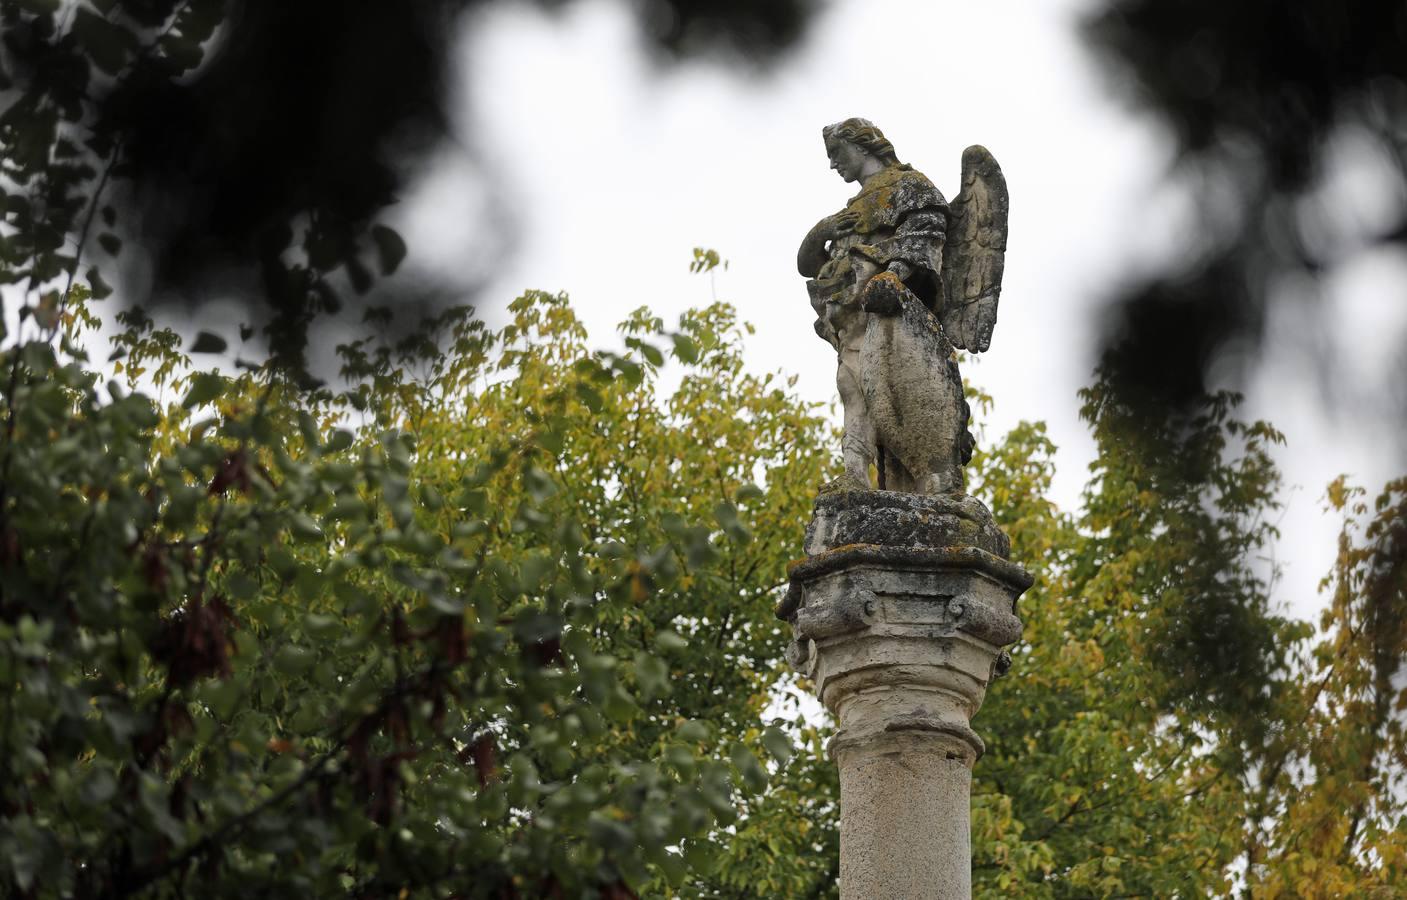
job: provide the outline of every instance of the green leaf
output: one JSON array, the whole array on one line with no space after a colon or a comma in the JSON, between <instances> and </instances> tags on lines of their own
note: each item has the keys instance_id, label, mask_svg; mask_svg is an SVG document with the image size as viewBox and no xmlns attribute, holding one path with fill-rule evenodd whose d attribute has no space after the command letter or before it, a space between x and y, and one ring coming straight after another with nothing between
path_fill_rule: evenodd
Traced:
<instances>
[{"instance_id":1,"label":"green leaf","mask_svg":"<svg viewBox=\"0 0 1407 900\"><path fill-rule=\"evenodd\" d=\"M320 433L317 422L307 410L299 409L298 414L298 424L300 435L304 442L305 448L316 451L320 445Z\"/></svg>"},{"instance_id":2,"label":"green leaf","mask_svg":"<svg viewBox=\"0 0 1407 900\"><path fill-rule=\"evenodd\" d=\"M613 721L622 725L628 725L640 712L639 706L631 695L617 682L605 695L604 710L607 716Z\"/></svg>"},{"instance_id":3,"label":"green leaf","mask_svg":"<svg viewBox=\"0 0 1407 900\"><path fill-rule=\"evenodd\" d=\"M320 640L327 640L343 632L343 626L340 620L332 616L315 613L311 613L304 617L304 629L310 637Z\"/></svg>"},{"instance_id":4,"label":"green leaf","mask_svg":"<svg viewBox=\"0 0 1407 900\"><path fill-rule=\"evenodd\" d=\"M763 791L766 787L768 779L766 772L757 759L743 743L734 743L730 751L730 758L746 786L755 793Z\"/></svg>"},{"instance_id":5,"label":"green leaf","mask_svg":"<svg viewBox=\"0 0 1407 900\"><path fill-rule=\"evenodd\" d=\"M94 768L83 783L80 794L84 804L91 808L100 808L111 800L117 790L117 783L112 774L105 768Z\"/></svg>"},{"instance_id":6,"label":"green leaf","mask_svg":"<svg viewBox=\"0 0 1407 900\"><path fill-rule=\"evenodd\" d=\"M341 452L351 447L354 442L354 437L352 433L344 429L335 429L330 437L326 446L325 451L330 454Z\"/></svg>"},{"instance_id":7,"label":"green leaf","mask_svg":"<svg viewBox=\"0 0 1407 900\"><path fill-rule=\"evenodd\" d=\"M698 785L706 802L722 823L727 824L737 818L737 810L732 797L733 785L726 772L726 765L715 764L707 767L698 781Z\"/></svg>"},{"instance_id":8,"label":"green leaf","mask_svg":"<svg viewBox=\"0 0 1407 900\"><path fill-rule=\"evenodd\" d=\"M675 732L681 741L689 743L701 743L710 740L711 736L710 728L706 723L697 720L689 720L682 723Z\"/></svg>"},{"instance_id":9,"label":"green leaf","mask_svg":"<svg viewBox=\"0 0 1407 900\"><path fill-rule=\"evenodd\" d=\"M186 410L211 403L222 395L226 388L226 380L217 373L206 373L202 372L193 376L191 387L181 404Z\"/></svg>"},{"instance_id":10,"label":"green leaf","mask_svg":"<svg viewBox=\"0 0 1407 900\"><path fill-rule=\"evenodd\" d=\"M288 526L290 534L298 541L309 543L321 543L325 541L325 535L317 523L308 515L301 513L295 513L289 517Z\"/></svg>"},{"instance_id":11,"label":"green leaf","mask_svg":"<svg viewBox=\"0 0 1407 900\"><path fill-rule=\"evenodd\" d=\"M732 503L722 502L715 506L713 511L715 519L730 538L739 545L746 546L751 542L752 536L751 532L739 519L736 507Z\"/></svg>"},{"instance_id":12,"label":"green leaf","mask_svg":"<svg viewBox=\"0 0 1407 900\"><path fill-rule=\"evenodd\" d=\"M769 727L762 732L762 742L766 750L776 759L778 763L785 764L789 761L793 754L793 748L791 740L779 728Z\"/></svg>"},{"instance_id":13,"label":"green leaf","mask_svg":"<svg viewBox=\"0 0 1407 900\"><path fill-rule=\"evenodd\" d=\"M586 406L594 413L599 413L603 410L605 402L602 394L588 383L578 381L573 386L573 390Z\"/></svg>"},{"instance_id":14,"label":"green leaf","mask_svg":"<svg viewBox=\"0 0 1407 900\"><path fill-rule=\"evenodd\" d=\"M96 266L89 268L86 274L86 278L90 288L92 296L95 300L102 300L109 296L113 293L113 288L105 282Z\"/></svg>"},{"instance_id":15,"label":"green leaf","mask_svg":"<svg viewBox=\"0 0 1407 900\"><path fill-rule=\"evenodd\" d=\"M705 839L695 839L687 842L684 847L684 856L691 870L698 875L708 876L717 869L722 854L716 845Z\"/></svg>"},{"instance_id":16,"label":"green leaf","mask_svg":"<svg viewBox=\"0 0 1407 900\"><path fill-rule=\"evenodd\" d=\"M698 344L690 337L683 334L673 334L671 336L674 346L674 353L677 359L688 364L694 364L698 362L700 354Z\"/></svg>"},{"instance_id":17,"label":"green leaf","mask_svg":"<svg viewBox=\"0 0 1407 900\"><path fill-rule=\"evenodd\" d=\"M239 709L240 702L243 698L240 684L233 680L210 680L201 687L201 696L214 714L223 721L230 721Z\"/></svg>"},{"instance_id":18,"label":"green leaf","mask_svg":"<svg viewBox=\"0 0 1407 900\"><path fill-rule=\"evenodd\" d=\"M224 584L226 592L235 600L249 600L257 596L260 586L258 582L247 574L240 572L235 572L226 578Z\"/></svg>"},{"instance_id":19,"label":"green leaf","mask_svg":"<svg viewBox=\"0 0 1407 900\"><path fill-rule=\"evenodd\" d=\"M671 630L662 630L655 635L654 641L657 648L663 651L680 651L688 649L690 645L688 640Z\"/></svg>"},{"instance_id":20,"label":"green leaf","mask_svg":"<svg viewBox=\"0 0 1407 900\"><path fill-rule=\"evenodd\" d=\"M689 866L687 861L679 855L671 852L665 852L654 860L664 874L667 882L673 887L677 888L683 884L689 872Z\"/></svg>"},{"instance_id":21,"label":"green leaf","mask_svg":"<svg viewBox=\"0 0 1407 900\"><path fill-rule=\"evenodd\" d=\"M664 365L664 359L663 355L658 348L648 343L640 342L639 349L646 359L653 365L657 367Z\"/></svg>"},{"instance_id":22,"label":"green leaf","mask_svg":"<svg viewBox=\"0 0 1407 900\"><path fill-rule=\"evenodd\" d=\"M695 770L696 762L694 755L688 747L678 744L671 744L666 747L662 755L665 762L675 769L682 778L690 778Z\"/></svg>"},{"instance_id":23,"label":"green leaf","mask_svg":"<svg viewBox=\"0 0 1407 900\"><path fill-rule=\"evenodd\" d=\"M664 695L670 691L669 671L665 663L652 655L639 650L634 657L635 674L642 694L648 699Z\"/></svg>"},{"instance_id":24,"label":"green leaf","mask_svg":"<svg viewBox=\"0 0 1407 900\"><path fill-rule=\"evenodd\" d=\"M745 502L749 500L754 500L765 499L765 493L761 488L754 484L750 483L745 483L738 488L735 492L735 499L739 502Z\"/></svg>"},{"instance_id":25,"label":"green leaf","mask_svg":"<svg viewBox=\"0 0 1407 900\"><path fill-rule=\"evenodd\" d=\"M487 494L484 490L476 488L467 488L459 492L455 499L455 506L469 515L480 515L487 511L488 505L488 499Z\"/></svg>"},{"instance_id":26,"label":"green leaf","mask_svg":"<svg viewBox=\"0 0 1407 900\"><path fill-rule=\"evenodd\" d=\"M316 655L306 647L290 644L286 644L279 648L274 657L274 666L282 674L292 677L299 677L310 671L316 661Z\"/></svg>"}]
</instances>

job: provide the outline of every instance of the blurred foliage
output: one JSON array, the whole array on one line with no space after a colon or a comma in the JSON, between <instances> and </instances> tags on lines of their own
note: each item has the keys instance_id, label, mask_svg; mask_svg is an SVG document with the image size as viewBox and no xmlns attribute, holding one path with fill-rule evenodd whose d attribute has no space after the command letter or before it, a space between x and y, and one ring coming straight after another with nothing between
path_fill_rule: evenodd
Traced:
<instances>
[{"instance_id":1,"label":"blurred foliage","mask_svg":"<svg viewBox=\"0 0 1407 900\"><path fill-rule=\"evenodd\" d=\"M0 178L2 221L25 236L0 248L7 277L45 283L67 272L77 249L94 244L113 254L125 239L141 248L144 260L126 271L146 274L123 281L138 303L173 302L196 308L212 299L267 302L269 349L293 371L303 369L307 330L314 316L336 312L400 264L408 249L395 232L377 221L424 157L447 137L449 58L481 0L417 0L393 3L335 0L275 3L234 0L0 0L0 143L6 148ZM645 0L632 5L642 32L663 57L725 52L755 62L769 60L798 39L818 0ZM540 8L562 8L565 0L538 0Z\"/></svg>"},{"instance_id":2,"label":"blurred foliage","mask_svg":"<svg viewBox=\"0 0 1407 900\"><path fill-rule=\"evenodd\" d=\"M1244 368L1256 358L1272 306L1309 302L1309 325L1327 338L1306 337L1305 350L1327 381L1337 358L1333 346L1343 329L1322 283L1338 266L1365 252L1407 257L1407 7L1398 0L1370 0L1348 4L1328 0L1219 2L1212 0L1108 0L1088 21L1085 35L1134 110L1151 115L1167 129L1175 153L1177 178L1195 198L1185 251L1162 272L1124 287L1114 301L1106 342L1113 380L1153 417L1169 406L1189 411L1210 388L1210 369L1226 356ZM1375 193L1384 199L1392 221L1354 223L1350 198L1323 193L1335 166L1362 165L1370 159ZM1407 420L1407 392L1389 375L1374 411ZM1407 282L1383 286L1382 304L1407 302ZM1349 162L1334 156L1347 143L1360 152Z\"/></svg>"}]
</instances>

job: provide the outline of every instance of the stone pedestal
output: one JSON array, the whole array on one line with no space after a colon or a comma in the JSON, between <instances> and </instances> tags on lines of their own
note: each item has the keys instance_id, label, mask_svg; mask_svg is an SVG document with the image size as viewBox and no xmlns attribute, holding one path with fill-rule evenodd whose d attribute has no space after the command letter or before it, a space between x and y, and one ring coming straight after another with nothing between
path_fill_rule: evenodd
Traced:
<instances>
[{"instance_id":1,"label":"stone pedestal","mask_svg":"<svg viewBox=\"0 0 1407 900\"><path fill-rule=\"evenodd\" d=\"M794 625L789 660L812 679L822 702L837 717L839 729L829 749L841 772L841 890L842 900L957 900L971 897L969 813L971 769L985 747L969 722L980 707L988 684L1010 661L1002 648L1020 638L1021 624L1015 613L1015 599L1032 583L1028 573L1005 559L1010 545L980 502L968 497L938 497L882 492L848 492L820 497L807 536L807 558L792 566L790 589L777 614Z\"/></svg>"}]
</instances>

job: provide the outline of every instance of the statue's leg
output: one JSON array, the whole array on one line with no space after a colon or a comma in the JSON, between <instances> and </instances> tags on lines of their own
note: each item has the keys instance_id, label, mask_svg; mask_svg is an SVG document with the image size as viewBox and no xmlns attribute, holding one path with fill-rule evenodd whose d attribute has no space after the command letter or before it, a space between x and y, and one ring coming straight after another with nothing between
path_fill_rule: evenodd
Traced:
<instances>
[{"instance_id":1,"label":"statue's leg","mask_svg":"<svg viewBox=\"0 0 1407 900\"><path fill-rule=\"evenodd\" d=\"M958 414L952 421L951 454L936 460L932 471L922 477L918 490L923 493L933 495L963 493L965 488L964 466L970 461L975 442L967 427L970 420L970 408L964 396L961 374L955 360L949 355L945 366L946 382L952 398L951 402Z\"/></svg>"},{"instance_id":2,"label":"statue's leg","mask_svg":"<svg viewBox=\"0 0 1407 900\"><path fill-rule=\"evenodd\" d=\"M842 454L844 470L841 476L821 488L823 493L845 491L872 491L869 470L876 456L876 434L862 388L861 367L861 349L865 341L866 318L855 304L832 303L827 305L828 320L835 329L838 353L837 386L843 409L844 432L842 438Z\"/></svg>"},{"instance_id":3,"label":"statue's leg","mask_svg":"<svg viewBox=\"0 0 1407 900\"><path fill-rule=\"evenodd\" d=\"M886 477L883 488L891 491L911 493L920 491L920 487L904 465L901 459L887 448L881 447L879 452L883 458Z\"/></svg>"},{"instance_id":4,"label":"statue's leg","mask_svg":"<svg viewBox=\"0 0 1407 900\"><path fill-rule=\"evenodd\" d=\"M842 351L837 374L837 385L844 412L844 433L842 441L843 462L845 471L834 488L841 490L871 490L869 470L875 456L875 429L867 410L857 369L858 351Z\"/></svg>"}]
</instances>

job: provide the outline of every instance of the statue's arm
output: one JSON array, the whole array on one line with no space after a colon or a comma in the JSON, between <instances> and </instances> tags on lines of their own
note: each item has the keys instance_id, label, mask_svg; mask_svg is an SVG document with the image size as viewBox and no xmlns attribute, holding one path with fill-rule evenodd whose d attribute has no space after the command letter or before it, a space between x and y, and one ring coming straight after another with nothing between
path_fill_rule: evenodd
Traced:
<instances>
[{"instance_id":1,"label":"statue's arm","mask_svg":"<svg viewBox=\"0 0 1407 900\"><path fill-rule=\"evenodd\" d=\"M916 268L934 268L935 277L946 236L946 206L920 208L905 215L897 225L894 236L887 244L892 257L886 268L906 282Z\"/></svg>"},{"instance_id":2,"label":"statue's arm","mask_svg":"<svg viewBox=\"0 0 1407 900\"><path fill-rule=\"evenodd\" d=\"M833 238L834 230L831 217L827 217L819 222L810 230L801 243L797 257L797 267L800 274L808 278L814 278L828 259L826 243Z\"/></svg>"},{"instance_id":3,"label":"statue's arm","mask_svg":"<svg viewBox=\"0 0 1407 900\"><path fill-rule=\"evenodd\" d=\"M940 207L928 207L911 212L899 222L895 233L898 238L907 238L913 241L925 241L933 243L940 247L946 242L947 210L946 206Z\"/></svg>"},{"instance_id":4,"label":"statue's arm","mask_svg":"<svg viewBox=\"0 0 1407 900\"><path fill-rule=\"evenodd\" d=\"M819 221L805 237L798 251L797 264L798 270L802 276L809 278L815 277L828 260L827 243L854 231L859 221L858 215L847 209Z\"/></svg>"}]
</instances>

